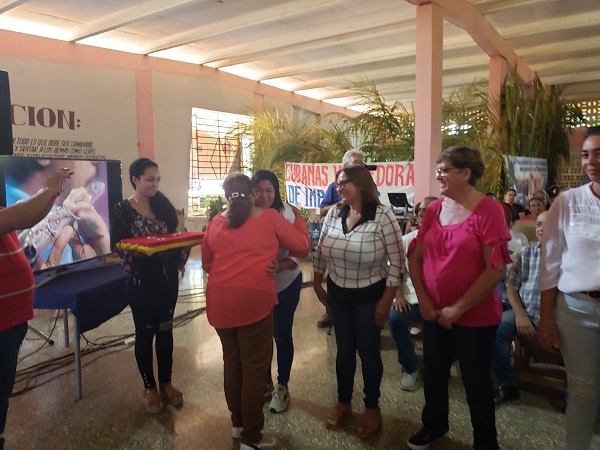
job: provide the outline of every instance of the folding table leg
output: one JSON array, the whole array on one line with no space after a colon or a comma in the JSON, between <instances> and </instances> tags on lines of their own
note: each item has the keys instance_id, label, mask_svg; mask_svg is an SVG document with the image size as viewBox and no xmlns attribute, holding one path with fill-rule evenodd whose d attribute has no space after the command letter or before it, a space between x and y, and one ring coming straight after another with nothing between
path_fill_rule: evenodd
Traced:
<instances>
[{"instance_id":1,"label":"folding table leg","mask_svg":"<svg viewBox=\"0 0 600 450\"><path fill-rule=\"evenodd\" d=\"M65 341L65 347L68 347L70 343L69 340L69 326L68 315L68 311L65 307L65 309L63 309L63 322Z\"/></svg>"},{"instance_id":2,"label":"folding table leg","mask_svg":"<svg viewBox=\"0 0 600 450\"><path fill-rule=\"evenodd\" d=\"M75 361L76 383L76 396L77 400L82 400L82 389L81 366L80 343L80 337L79 324L78 320L76 316L74 316L74 347Z\"/></svg>"}]
</instances>

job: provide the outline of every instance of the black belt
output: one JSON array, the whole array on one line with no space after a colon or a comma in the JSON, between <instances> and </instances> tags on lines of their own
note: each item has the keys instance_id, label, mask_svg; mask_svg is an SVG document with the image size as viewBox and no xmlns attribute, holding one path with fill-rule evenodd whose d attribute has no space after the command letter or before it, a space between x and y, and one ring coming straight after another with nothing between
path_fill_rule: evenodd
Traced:
<instances>
[{"instance_id":1,"label":"black belt","mask_svg":"<svg viewBox=\"0 0 600 450\"><path fill-rule=\"evenodd\" d=\"M595 299L600 299L600 291L596 290L597 291L583 291L582 293L587 295Z\"/></svg>"}]
</instances>

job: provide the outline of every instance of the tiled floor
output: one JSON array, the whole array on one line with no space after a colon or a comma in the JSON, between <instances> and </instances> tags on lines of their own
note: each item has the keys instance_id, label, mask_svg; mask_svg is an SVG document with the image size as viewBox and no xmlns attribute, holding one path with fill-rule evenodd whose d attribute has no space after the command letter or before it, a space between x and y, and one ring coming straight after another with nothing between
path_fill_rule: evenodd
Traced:
<instances>
[{"instance_id":1,"label":"tiled floor","mask_svg":"<svg viewBox=\"0 0 600 450\"><path fill-rule=\"evenodd\" d=\"M83 399L75 402L74 375L71 364L29 381L37 387L11 399L6 436L8 449L237 449L239 444L230 438L230 423L222 389L222 354L219 340L203 313L184 321L175 329L174 382L186 395L182 409L169 409L163 414L151 416L146 413L141 400L142 386L136 366L132 348L123 345L83 356ZM265 407L266 421L265 431L277 437L281 449L404 449L406 439L419 428L423 396L422 389L410 393L401 391L397 385L402 372L397 362L395 349L387 331L383 332L382 351L385 368L381 400L384 423L381 436L364 444L353 433L351 424L337 432L327 431L323 425L323 419L336 397L334 336L316 328L315 323L323 312L311 288L303 289L294 327L296 352L290 385L292 401L288 412L273 416ZM546 397L523 392L521 400L498 408L497 420L500 443L503 449L560 449L565 417L554 409ZM471 433L468 410L459 377L454 372L450 383L451 399L451 430L449 438L429 448L440 450L470 449ZM189 261L176 314L180 315L203 308L204 277L197 258ZM121 340L133 330L130 312L126 312L85 335L91 341ZM72 353L72 348L64 349L61 322L53 334L57 342L26 358L20 365L20 369ZM54 322L51 312L37 311L33 324L48 331ZM353 406L356 413L362 410L361 392L362 378L357 372ZM31 332L21 352L22 358L42 345ZM15 387L15 391L23 390L26 383L22 380ZM600 448L600 439L595 435L593 448Z\"/></svg>"}]
</instances>

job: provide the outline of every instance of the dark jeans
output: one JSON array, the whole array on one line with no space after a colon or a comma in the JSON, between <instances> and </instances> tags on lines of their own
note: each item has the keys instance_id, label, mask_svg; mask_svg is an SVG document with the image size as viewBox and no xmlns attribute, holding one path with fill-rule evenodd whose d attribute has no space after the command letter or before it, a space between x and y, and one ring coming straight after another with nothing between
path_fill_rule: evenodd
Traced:
<instances>
[{"instance_id":1,"label":"dark jeans","mask_svg":"<svg viewBox=\"0 0 600 450\"><path fill-rule=\"evenodd\" d=\"M517 333L516 318L512 308L503 312L501 322L498 327L495 341L492 353L492 365L500 386L518 387L518 378L512 363L510 353L509 342Z\"/></svg>"},{"instance_id":2,"label":"dark jeans","mask_svg":"<svg viewBox=\"0 0 600 450\"><path fill-rule=\"evenodd\" d=\"M0 331L0 435L4 432L6 424L9 400L14 385L18 356L19 350L22 342L27 332L27 321L11 328ZM0 448L3 448L4 439L0 436Z\"/></svg>"},{"instance_id":3,"label":"dark jeans","mask_svg":"<svg viewBox=\"0 0 600 450\"><path fill-rule=\"evenodd\" d=\"M338 385L338 402L346 404L351 403L356 367L356 352L358 351L361 360L366 408L377 408L380 394L380 387L383 371L383 366L380 351L380 339L381 329L375 322L375 309L378 298L366 303L360 303L346 300L342 297L332 295L331 281L328 281L328 298L333 317L337 347L336 366L336 373Z\"/></svg>"},{"instance_id":4,"label":"dark jeans","mask_svg":"<svg viewBox=\"0 0 600 450\"><path fill-rule=\"evenodd\" d=\"M302 283L302 274L300 273L294 281L285 289L277 294L279 303L274 307L274 325L273 334L277 349L278 379L278 384L287 386L290 378L291 369L294 356L294 347L292 334L292 330L295 311L299 302Z\"/></svg>"},{"instance_id":5,"label":"dark jeans","mask_svg":"<svg viewBox=\"0 0 600 450\"><path fill-rule=\"evenodd\" d=\"M490 371L491 352L496 336L496 326L482 327L468 327L455 325L449 331L436 322L424 321L424 383L425 405L422 414L422 424L434 434L442 434L449 429L448 419L449 407L448 386L451 366L455 354L458 359L469 406L474 437L474 450L498 450L493 393Z\"/></svg>"},{"instance_id":6,"label":"dark jeans","mask_svg":"<svg viewBox=\"0 0 600 450\"><path fill-rule=\"evenodd\" d=\"M389 323L390 333L396 346L398 353L398 360L403 369L403 373L415 373L419 368L418 361L409 327L413 323L423 321L418 304L414 304L409 311L393 310L390 312Z\"/></svg>"},{"instance_id":7,"label":"dark jeans","mask_svg":"<svg viewBox=\"0 0 600 450\"><path fill-rule=\"evenodd\" d=\"M173 344L172 321L177 300L179 283L177 271L173 270L165 277L160 268L154 268L135 280L128 278L126 282L126 290L129 303L131 307L136 332L135 351L136 361L146 389L152 388L156 386L153 367L153 341L156 337L155 347L158 369L158 375L159 383L170 383L173 361Z\"/></svg>"}]
</instances>

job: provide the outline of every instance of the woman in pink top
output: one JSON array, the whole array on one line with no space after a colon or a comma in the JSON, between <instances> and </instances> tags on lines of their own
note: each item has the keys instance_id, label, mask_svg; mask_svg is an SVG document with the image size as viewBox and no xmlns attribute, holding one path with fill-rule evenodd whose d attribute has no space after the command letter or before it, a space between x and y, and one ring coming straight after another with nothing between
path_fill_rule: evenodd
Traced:
<instances>
[{"instance_id":1,"label":"woman in pink top","mask_svg":"<svg viewBox=\"0 0 600 450\"><path fill-rule=\"evenodd\" d=\"M232 173L224 180L223 187L229 205L228 210L210 221L202 246L202 261L204 270L209 274L206 292L208 322L215 327L222 343L224 359L224 390L232 421L232 438L242 438L240 449L269 448L275 446L275 439L261 435L264 423L263 408L265 380L271 363L273 327L273 309L277 302L275 283L270 274L272 261L276 259L281 246L287 248L293 257L304 258L309 252L309 239L303 217L299 213L293 226L277 210L254 207L255 197L251 180L241 173Z\"/></svg>"},{"instance_id":2,"label":"woman in pink top","mask_svg":"<svg viewBox=\"0 0 600 450\"><path fill-rule=\"evenodd\" d=\"M506 263L511 262L507 248L510 235L500 204L477 191L474 186L485 170L479 151L468 147L453 147L444 151L438 159L435 174L440 184L441 199L430 203L417 238L417 243L409 257L411 276L419 302L419 308L424 319L424 382L425 404L422 414L423 428L407 441L410 449L425 449L431 443L444 437L449 430L448 417L449 410L448 389L450 367L455 359L459 361L474 433L474 449L498 450L492 384L490 376L491 351L495 340L496 330L501 318L501 307L496 287L506 272Z\"/></svg>"}]
</instances>

